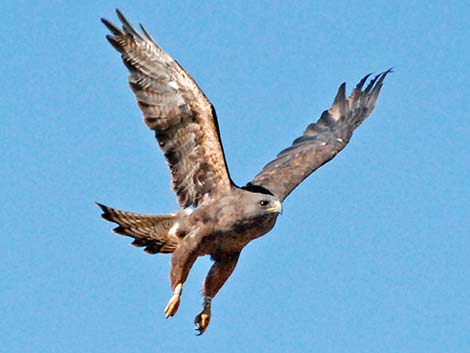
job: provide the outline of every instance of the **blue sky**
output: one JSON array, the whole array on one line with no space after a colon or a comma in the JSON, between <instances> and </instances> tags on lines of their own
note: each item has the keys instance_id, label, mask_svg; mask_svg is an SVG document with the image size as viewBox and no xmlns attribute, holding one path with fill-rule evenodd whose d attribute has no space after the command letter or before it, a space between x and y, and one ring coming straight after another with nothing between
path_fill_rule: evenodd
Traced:
<instances>
[{"instance_id":1,"label":"blue sky","mask_svg":"<svg viewBox=\"0 0 470 353\"><path fill-rule=\"evenodd\" d=\"M3 244L0 250L0 339L3 352L20 352L278 352L469 352L470 307L469 120L469 7L464 1L407 1L270 2L266 1L234 2L138 1L35 2L27 0L0 4L2 15L2 66L0 104L1 126L0 221ZM114 7L119 7L133 23L143 22L159 43L191 73L216 107L226 155L233 180L243 185L329 106L340 83L346 81L350 89L364 74L394 67L396 71L387 78L376 109L340 155L304 182L284 203L284 211L272 233L250 244L243 252L236 271L214 301L212 325L202 337L193 336L192 320L200 310L200 287L211 261L201 258L188 279L179 313L167 321L162 311L170 295L168 280L169 256L150 256L127 245L129 239L113 236L110 224L101 220L93 201L136 212L167 213L178 207L169 187L169 175L152 135L143 124L117 53L107 44L99 17L115 20Z\"/></svg>"}]
</instances>

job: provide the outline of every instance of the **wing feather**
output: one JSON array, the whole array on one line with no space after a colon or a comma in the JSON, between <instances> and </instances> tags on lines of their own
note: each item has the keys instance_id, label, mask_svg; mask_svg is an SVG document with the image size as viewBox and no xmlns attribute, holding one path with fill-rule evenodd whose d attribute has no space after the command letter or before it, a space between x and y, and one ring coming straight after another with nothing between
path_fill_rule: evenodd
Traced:
<instances>
[{"instance_id":1,"label":"wing feather","mask_svg":"<svg viewBox=\"0 0 470 353\"><path fill-rule=\"evenodd\" d=\"M130 71L129 84L136 97L139 106L143 114L145 124L154 131L160 148L164 154L172 176L172 188L176 193L180 207L197 206L209 198L212 194L229 190L232 184L226 164L218 129L217 119L214 108L204 94L186 71L162 49L156 43L145 28L140 24L143 36L130 24L120 11L116 10L118 17L122 24L122 30L106 19L101 20L112 34L106 36L112 46L121 53L123 62Z\"/></svg>"},{"instance_id":2,"label":"wing feather","mask_svg":"<svg viewBox=\"0 0 470 353\"><path fill-rule=\"evenodd\" d=\"M323 112L319 120L315 123L308 125L302 136L296 139L291 146L279 153L276 159L265 165L261 172L249 183L243 188L259 191L269 192L282 200L286 198L294 188L313 172L336 156L348 143L354 131L370 114L374 108L385 78L392 70L390 69L373 78L364 90L363 88L370 75L365 76L357 85L350 96L346 99L345 88L345 83L341 84L331 107Z\"/></svg>"}]
</instances>

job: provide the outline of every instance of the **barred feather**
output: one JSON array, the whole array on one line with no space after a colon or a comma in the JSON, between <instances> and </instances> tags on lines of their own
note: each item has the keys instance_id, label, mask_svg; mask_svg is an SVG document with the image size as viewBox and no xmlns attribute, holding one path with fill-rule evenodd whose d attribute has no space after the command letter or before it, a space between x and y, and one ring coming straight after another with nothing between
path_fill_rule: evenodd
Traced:
<instances>
[{"instance_id":1,"label":"barred feather","mask_svg":"<svg viewBox=\"0 0 470 353\"><path fill-rule=\"evenodd\" d=\"M346 100L345 83L341 84L331 107L323 112L319 120L315 123L308 125L302 136L296 139L291 146L280 152L277 158L265 165L261 172L257 175L244 188L250 190L263 190L272 194L283 200L289 195L291 191L313 172L336 156L348 143L354 131L370 114L373 110L385 78L392 71L390 69L374 77L364 90L363 87L370 76L370 74L361 79L349 97Z\"/></svg>"},{"instance_id":2,"label":"barred feather","mask_svg":"<svg viewBox=\"0 0 470 353\"><path fill-rule=\"evenodd\" d=\"M186 71L157 44L142 25L143 36L129 23L119 10L117 10L118 17L122 24L122 29L105 19L101 20L111 33L106 37L112 46L121 53L123 62L129 70L129 84L136 97L139 106L143 114L145 124L154 131L160 148L164 154L172 176L172 188L176 193L180 207L197 206L214 197L218 192L223 193L233 187L226 165L219 134L216 113L211 103Z\"/></svg>"},{"instance_id":3,"label":"barred feather","mask_svg":"<svg viewBox=\"0 0 470 353\"><path fill-rule=\"evenodd\" d=\"M172 253L178 245L180 240L176 234L170 234L170 230L175 223L175 215L146 215L122 211L108 207L102 204L96 203L103 211L102 218L119 225L112 230L117 234L128 236L134 238L134 241L130 244L137 247L145 247L144 251L150 254L163 253Z\"/></svg>"}]
</instances>

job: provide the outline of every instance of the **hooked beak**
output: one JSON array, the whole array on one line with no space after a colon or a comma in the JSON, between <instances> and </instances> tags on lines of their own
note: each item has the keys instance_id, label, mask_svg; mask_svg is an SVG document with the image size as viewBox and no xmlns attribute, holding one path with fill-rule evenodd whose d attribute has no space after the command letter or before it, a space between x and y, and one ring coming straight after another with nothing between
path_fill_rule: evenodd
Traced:
<instances>
[{"instance_id":1,"label":"hooked beak","mask_svg":"<svg viewBox=\"0 0 470 353\"><path fill-rule=\"evenodd\" d=\"M280 201L278 200L276 200L273 204L273 206L267 209L269 212L282 214L282 205Z\"/></svg>"}]
</instances>

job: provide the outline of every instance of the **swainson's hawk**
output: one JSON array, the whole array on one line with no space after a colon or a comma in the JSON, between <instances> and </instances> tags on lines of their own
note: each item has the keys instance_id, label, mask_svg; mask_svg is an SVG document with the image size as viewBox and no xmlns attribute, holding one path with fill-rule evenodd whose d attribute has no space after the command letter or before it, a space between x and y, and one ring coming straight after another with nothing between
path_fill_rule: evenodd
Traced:
<instances>
[{"instance_id":1,"label":"swainson's hawk","mask_svg":"<svg viewBox=\"0 0 470 353\"><path fill-rule=\"evenodd\" d=\"M130 71L129 83L135 95L146 125L154 131L159 147L164 154L172 177L172 186L181 209L166 215L145 215L121 211L99 204L103 211L102 218L118 224L114 232L134 238L132 245L144 248L147 253L171 253L171 287L174 293L165 309L166 318L172 316L177 312L184 283L193 264L199 256L210 255L214 262L203 284L203 311L195 317L196 328L201 335L208 326L211 315L211 301L234 270L241 251L247 243L265 234L272 229L281 211L281 203L292 191L300 183L315 170L330 160L346 146L356 128L367 118L374 108L385 77L391 70L386 71L376 76L366 85L370 75L365 76L346 99L345 84L341 85L331 107L323 113L318 121L307 126L303 134L262 169L260 173L244 186L239 187L232 181L227 168L219 133L215 109L188 73L159 46L141 25L142 34L137 32L118 10L117 14L122 24L122 29L105 19L101 20L112 33L106 37L113 47L120 52L124 63Z\"/></svg>"}]
</instances>

